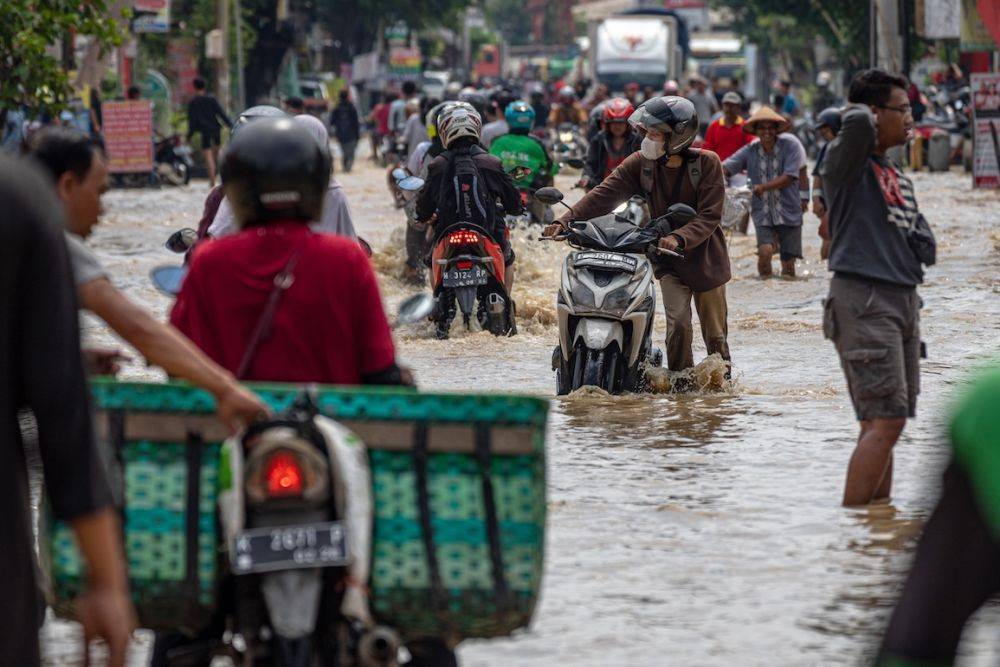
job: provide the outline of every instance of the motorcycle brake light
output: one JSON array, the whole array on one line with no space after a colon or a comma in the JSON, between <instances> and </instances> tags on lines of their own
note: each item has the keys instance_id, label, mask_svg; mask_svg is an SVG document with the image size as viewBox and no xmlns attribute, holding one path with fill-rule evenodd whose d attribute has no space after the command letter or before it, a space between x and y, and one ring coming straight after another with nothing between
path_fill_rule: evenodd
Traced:
<instances>
[{"instance_id":1,"label":"motorcycle brake light","mask_svg":"<svg viewBox=\"0 0 1000 667\"><path fill-rule=\"evenodd\" d=\"M480 238L478 234L474 232L465 230L459 230L448 235L448 243L452 245L475 244L479 243Z\"/></svg>"},{"instance_id":2,"label":"motorcycle brake light","mask_svg":"<svg viewBox=\"0 0 1000 667\"><path fill-rule=\"evenodd\" d=\"M520 193L520 197L522 204L527 204L529 200L529 193L525 191L521 191Z\"/></svg>"},{"instance_id":3,"label":"motorcycle brake light","mask_svg":"<svg viewBox=\"0 0 1000 667\"><path fill-rule=\"evenodd\" d=\"M467 260L463 260L456 263L456 267L460 270L466 270L471 269L473 264L472 261Z\"/></svg>"},{"instance_id":4,"label":"motorcycle brake light","mask_svg":"<svg viewBox=\"0 0 1000 667\"><path fill-rule=\"evenodd\" d=\"M264 468L264 474L267 490L267 495L272 498L277 498L295 496L300 496L303 491L303 471L297 458L290 451L278 451L269 458Z\"/></svg>"}]
</instances>

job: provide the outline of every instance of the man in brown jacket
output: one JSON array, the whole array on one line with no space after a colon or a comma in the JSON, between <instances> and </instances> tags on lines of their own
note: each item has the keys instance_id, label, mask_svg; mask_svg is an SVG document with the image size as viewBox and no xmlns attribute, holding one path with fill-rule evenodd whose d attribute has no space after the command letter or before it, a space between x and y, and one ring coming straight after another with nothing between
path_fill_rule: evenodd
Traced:
<instances>
[{"instance_id":1,"label":"man in brown jacket","mask_svg":"<svg viewBox=\"0 0 1000 667\"><path fill-rule=\"evenodd\" d=\"M691 306L692 297L701 323L702 334L708 353L718 353L729 363L726 286L731 277L729 256L720 224L725 194L723 173L719 157L711 151L695 151L688 149L698 131L697 113L689 101L681 97L667 96L651 100L635 111L629 121L644 135L641 150L631 155L602 182L585 196L554 224L544 231L549 237L563 231L571 220L587 220L610 212L620 203L637 194L646 197L652 218L663 215L672 203L685 203L695 208L697 216L660 239L660 248L684 254L682 259L659 254L652 258L655 274L660 281L666 317L666 341L668 368L676 372L693 366Z\"/></svg>"}]
</instances>

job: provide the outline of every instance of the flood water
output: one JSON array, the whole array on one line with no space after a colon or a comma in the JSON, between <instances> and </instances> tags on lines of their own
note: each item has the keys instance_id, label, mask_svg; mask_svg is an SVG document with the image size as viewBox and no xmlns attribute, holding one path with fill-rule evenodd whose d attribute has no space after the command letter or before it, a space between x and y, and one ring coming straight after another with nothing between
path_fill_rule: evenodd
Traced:
<instances>
[{"instance_id":1,"label":"flood water","mask_svg":"<svg viewBox=\"0 0 1000 667\"><path fill-rule=\"evenodd\" d=\"M557 338L554 303L560 263L568 248L516 234L519 336L503 339L454 327L452 340L436 341L429 325L396 332L399 356L414 369L422 388L447 391L522 392L553 398L548 441L548 520L546 568L540 604L531 628L511 638L463 643L459 654L465 665L754 665L863 664L870 661L931 505L948 450L942 435L949 403L970 371L1000 348L1000 207L996 194L972 191L969 175L953 173L915 175L917 198L939 238L939 265L929 270L924 288L923 333L931 357L924 363L918 417L909 423L897 449L892 503L861 510L840 507L843 478L857 428L834 350L821 334L821 304L829 279L819 254L816 218L809 213L804 231L806 257L795 280L757 280L752 235L730 238L734 279L728 286L730 340L736 381L723 391L685 395L649 394L612 397L593 391L556 399L550 361ZM161 315L170 304L147 283L150 267L178 259L161 247L171 230L196 224L208 186L203 182L181 189L114 191L106 195L107 215L91 241L119 286ZM393 210L382 172L360 159L355 173L341 176L360 233L372 243L387 310L416 289L401 282L403 213ZM967 631L962 665L992 665L1000 662L996 632L1000 609L991 605ZM46 628L51 662L69 661L71 628L57 622ZM556 179L571 201L579 196L572 174ZM104 329L88 320L85 333L90 340L110 341ZM151 377L151 372L135 362L126 369L125 377ZM658 312L654 337L663 344L663 311ZM704 357L704 346L696 339L695 359Z\"/></svg>"}]
</instances>

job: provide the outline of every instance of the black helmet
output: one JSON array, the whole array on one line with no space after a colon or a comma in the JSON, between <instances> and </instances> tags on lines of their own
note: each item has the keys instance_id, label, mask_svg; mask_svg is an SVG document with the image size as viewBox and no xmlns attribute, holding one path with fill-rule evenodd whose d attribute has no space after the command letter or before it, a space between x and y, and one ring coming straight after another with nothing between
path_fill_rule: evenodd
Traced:
<instances>
[{"instance_id":1,"label":"black helmet","mask_svg":"<svg viewBox=\"0 0 1000 667\"><path fill-rule=\"evenodd\" d=\"M220 172L225 194L231 205L238 224L242 227L274 220L316 220L320 218L331 171L331 158L328 147L322 146L306 128L289 118L264 118L248 124L228 144L223 156Z\"/></svg>"},{"instance_id":2,"label":"black helmet","mask_svg":"<svg viewBox=\"0 0 1000 667\"><path fill-rule=\"evenodd\" d=\"M835 107L828 107L817 115L814 125L814 129L818 130L824 126L828 126L835 134L839 133L841 126L841 113L839 108Z\"/></svg>"},{"instance_id":3,"label":"black helmet","mask_svg":"<svg viewBox=\"0 0 1000 667\"><path fill-rule=\"evenodd\" d=\"M272 117L276 117L280 118L289 117L289 114L276 107L267 105L259 105L246 109L237 119L230 131L231 138L243 127L247 124L261 118Z\"/></svg>"},{"instance_id":4,"label":"black helmet","mask_svg":"<svg viewBox=\"0 0 1000 667\"><path fill-rule=\"evenodd\" d=\"M485 95L479 92L473 91L467 91L460 94L458 98L460 102L465 102L471 105L480 116L481 119L486 119L486 111L489 105L489 101Z\"/></svg>"},{"instance_id":5,"label":"black helmet","mask_svg":"<svg viewBox=\"0 0 1000 667\"><path fill-rule=\"evenodd\" d=\"M685 98L674 96L663 96L650 99L644 103L633 112L628 121L632 126L644 131L652 130L665 133L667 137L665 148L668 154L678 154L690 146L696 137L699 126L699 120L694 105Z\"/></svg>"}]
</instances>

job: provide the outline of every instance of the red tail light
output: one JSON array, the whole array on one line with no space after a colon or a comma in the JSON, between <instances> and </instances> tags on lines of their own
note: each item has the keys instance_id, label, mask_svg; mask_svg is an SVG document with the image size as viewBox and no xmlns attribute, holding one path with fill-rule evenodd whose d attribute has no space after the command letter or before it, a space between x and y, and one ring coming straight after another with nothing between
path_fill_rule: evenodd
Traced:
<instances>
[{"instance_id":1,"label":"red tail light","mask_svg":"<svg viewBox=\"0 0 1000 667\"><path fill-rule=\"evenodd\" d=\"M460 270L467 270L472 268L473 263L467 260L463 261L456 262L456 267Z\"/></svg>"},{"instance_id":2,"label":"red tail light","mask_svg":"<svg viewBox=\"0 0 1000 667\"><path fill-rule=\"evenodd\" d=\"M473 244L479 243L480 237L476 232L465 230L459 230L448 235L448 243L452 245Z\"/></svg>"},{"instance_id":3,"label":"red tail light","mask_svg":"<svg viewBox=\"0 0 1000 667\"><path fill-rule=\"evenodd\" d=\"M521 203L526 206L529 202L530 197L528 192L524 191L520 191L520 197Z\"/></svg>"},{"instance_id":4,"label":"red tail light","mask_svg":"<svg viewBox=\"0 0 1000 667\"><path fill-rule=\"evenodd\" d=\"M300 496L303 491L303 473L297 458L288 451L279 451L272 455L266 463L264 472L267 488L268 496L273 498L295 496Z\"/></svg>"}]
</instances>

